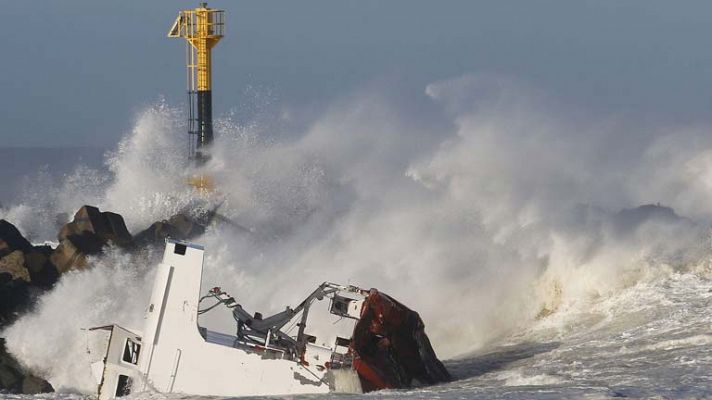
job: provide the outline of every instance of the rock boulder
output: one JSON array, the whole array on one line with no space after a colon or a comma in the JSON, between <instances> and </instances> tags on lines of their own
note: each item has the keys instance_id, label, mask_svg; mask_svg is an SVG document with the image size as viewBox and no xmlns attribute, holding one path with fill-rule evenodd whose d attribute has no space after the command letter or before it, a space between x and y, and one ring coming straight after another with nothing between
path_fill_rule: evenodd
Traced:
<instances>
[{"instance_id":1,"label":"rock boulder","mask_svg":"<svg viewBox=\"0 0 712 400\"><path fill-rule=\"evenodd\" d=\"M87 255L92 255L100 253L102 249L106 244L98 235L91 233L87 233L79 235L69 235L60 242L59 246L55 249L50 257L51 263L55 265L61 274L73 269L82 269L86 267L86 259Z\"/></svg>"},{"instance_id":2,"label":"rock boulder","mask_svg":"<svg viewBox=\"0 0 712 400\"><path fill-rule=\"evenodd\" d=\"M4 272L0 272L0 326L4 326L14 320L18 314L26 310L30 307L30 294L28 282L22 279L13 279L11 274Z\"/></svg>"},{"instance_id":3,"label":"rock boulder","mask_svg":"<svg viewBox=\"0 0 712 400\"><path fill-rule=\"evenodd\" d=\"M30 283L30 276L29 272L25 266L25 256L22 251L16 250L11 253L6 255L0 259L0 273L7 273L11 275L12 279L20 279Z\"/></svg>"},{"instance_id":4,"label":"rock boulder","mask_svg":"<svg viewBox=\"0 0 712 400\"><path fill-rule=\"evenodd\" d=\"M14 225L5 220L0 220L0 257L4 256L18 250L22 251L23 253L31 250L32 246L30 242L25 239Z\"/></svg>"},{"instance_id":5,"label":"rock boulder","mask_svg":"<svg viewBox=\"0 0 712 400\"><path fill-rule=\"evenodd\" d=\"M30 283L34 286L47 289L52 286L57 280L59 275L57 269L52 263L49 258L52 252L51 246L34 246L27 240L22 235L16 227L10 223L4 220L0 220L0 273L7 273L11 275L12 279L20 279Z\"/></svg>"},{"instance_id":6,"label":"rock boulder","mask_svg":"<svg viewBox=\"0 0 712 400\"><path fill-rule=\"evenodd\" d=\"M33 394L55 392L50 383L38 377L26 372L14 358L6 351L4 339L0 338L0 392L5 392L23 394Z\"/></svg>"},{"instance_id":7,"label":"rock boulder","mask_svg":"<svg viewBox=\"0 0 712 400\"><path fill-rule=\"evenodd\" d=\"M186 214L180 213L166 220L155 222L148 228L136 235L135 241L138 246L157 245L162 245L166 238L170 238L182 240L188 240L204 234L207 226L206 219L198 219L192 218Z\"/></svg>"},{"instance_id":8,"label":"rock boulder","mask_svg":"<svg viewBox=\"0 0 712 400\"><path fill-rule=\"evenodd\" d=\"M53 249L49 246L34 246L33 251L23 255L25 256L24 265L28 272L32 285L45 289L52 287L59 277L59 272L50 259Z\"/></svg>"},{"instance_id":9,"label":"rock boulder","mask_svg":"<svg viewBox=\"0 0 712 400\"><path fill-rule=\"evenodd\" d=\"M102 241L106 243L111 242L121 247L131 247L134 242L129 232L121 215L111 212L102 212L96 207L85 205L79 209L75 215L73 220L62 227L58 235L58 239L60 242L72 236L80 236L88 234L94 234Z\"/></svg>"},{"instance_id":10,"label":"rock boulder","mask_svg":"<svg viewBox=\"0 0 712 400\"><path fill-rule=\"evenodd\" d=\"M75 215L73 220L63 226L58 235L60 243L49 258L50 263L56 266L57 270L61 273L74 269L80 269L86 267L86 256L100 253L105 245L111 243L124 248L133 248L134 241L127 228L121 215L110 212L101 212L98 208L90 206L83 206Z\"/></svg>"}]
</instances>

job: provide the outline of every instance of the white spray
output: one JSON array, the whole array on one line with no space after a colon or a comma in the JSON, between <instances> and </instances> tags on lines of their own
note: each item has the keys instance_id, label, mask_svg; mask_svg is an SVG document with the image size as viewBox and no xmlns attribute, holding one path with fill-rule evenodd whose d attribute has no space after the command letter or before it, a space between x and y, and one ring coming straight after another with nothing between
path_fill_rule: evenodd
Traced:
<instances>
[{"instance_id":1,"label":"white spray","mask_svg":"<svg viewBox=\"0 0 712 400\"><path fill-rule=\"evenodd\" d=\"M372 89L350 97L315 118L306 131L276 138L258 124L239 125L222 120L209 168L224 201L221 212L253 233L218 226L198 240L208 248L204 286L223 286L246 307L267 313L298 301L323 280L381 288L421 313L437 352L445 357L476 349L501 336L526 328L539 318L586 306L585 299L609 295L657 271L672 271L708 254L700 238L705 232L690 220L654 220L621 227L615 210L659 201L701 221L709 217L712 182L708 166L712 144L698 129L635 133L614 122L588 122L583 118L565 118L550 110L542 97L516 83L496 77L466 77L430 84L425 91L431 102L430 121ZM112 322L139 327L153 267L113 250L87 270L65 275L55 289L43 297L36 310L3 332L11 351L28 366L46 374L54 385L66 390L92 391L88 367L77 362L84 338L79 328ZM108 160L112 176L98 179L88 195L100 208L122 213L133 233L190 205L190 194L183 184L186 165L174 138L182 132L179 113L161 104L145 112ZM84 203L82 190L69 186L74 193L56 202L59 211L69 212ZM5 212L5 218L20 217L23 204Z\"/></svg>"}]
</instances>

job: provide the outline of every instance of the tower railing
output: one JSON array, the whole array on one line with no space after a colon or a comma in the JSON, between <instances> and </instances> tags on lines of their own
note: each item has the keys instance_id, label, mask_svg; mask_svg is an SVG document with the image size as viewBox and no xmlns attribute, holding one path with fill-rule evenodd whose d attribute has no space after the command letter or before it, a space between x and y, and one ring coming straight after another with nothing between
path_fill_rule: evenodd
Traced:
<instances>
[{"instance_id":1,"label":"tower railing","mask_svg":"<svg viewBox=\"0 0 712 400\"><path fill-rule=\"evenodd\" d=\"M224 35L225 27L224 11L208 8L206 3L202 3L200 7L190 10L181 10L168 34L169 37L186 39L186 58L188 101L188 128L189 140L188 149L189 157L200 163L205 161L207 157L200 152L202 147L210 145L213 139L212 125L211 64L211 50Z\"/></svg>"}]
</instances>

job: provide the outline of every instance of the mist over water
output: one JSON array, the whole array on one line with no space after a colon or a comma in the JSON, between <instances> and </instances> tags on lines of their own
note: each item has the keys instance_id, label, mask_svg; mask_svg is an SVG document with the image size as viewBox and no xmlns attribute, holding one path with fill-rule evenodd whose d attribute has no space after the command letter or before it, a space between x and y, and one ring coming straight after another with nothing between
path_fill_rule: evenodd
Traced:
<instances>
[{"instance_id":1,"label":"mist over water","mask_svg":"<svg viewBox=\"0 0 712 400\"><path fill-rule=\"evenodd\" d=\"M712 139L705 127L638 127L627 121L591 119L516 81L494 76L466 76L430 84L424 90L430 109L424 113L375 86L348 97L313 118L307 129L290 132L290 112L275 112L271 123L223 119L216 123L216 140L207 170L219 189L212 195L199 197L184 184L191 168L185 157L183 112L161 102L139 114L134 129L106 157L107 172L80 166L58 183L43 181L41 172L20 202L2 208L0 215L36 241L53 240L58 228L46 224L65 212L65 221L84 203L123 215L132 234L190 207L220 204L219 211L250 232L219 224L197 240L207 248L203 287L221 286L247 308L268 313L297 303L323 280L379 288L420 313L438 355L448 358L505 344L562 342L582 346L597 334L601 342L628 333L643 346L709 346L708 335L645 341L635 326L653 325L663 317L654 310L694 303L710 284L710 239L708 222L712 211ZM81 362L86 347L83 329L112 322L140 329L151 286L155 255L127 255L113 248L106 255L91 260L92 269L65 274L55 289L42 297L36 309L0 334L7 338L8 347L24 364L45 374L57 389L91 393L95 387L87 365ZM577 379L574 375L560 376L549 370L528 377L526 370L509 369L505 375L486 376L476 384L561 385ZM231 332L230 315L205 319L207 325ZM556 355L562 371L573 361L563 348ZM705 325L706 319L690 313L691 332ZM636 206L658 202L675 210L654 207L632 210ZM279 125L282 134L274 134L272 124ZM689 288L673 285L685 280Z\"/></svg>"}]
</instances>

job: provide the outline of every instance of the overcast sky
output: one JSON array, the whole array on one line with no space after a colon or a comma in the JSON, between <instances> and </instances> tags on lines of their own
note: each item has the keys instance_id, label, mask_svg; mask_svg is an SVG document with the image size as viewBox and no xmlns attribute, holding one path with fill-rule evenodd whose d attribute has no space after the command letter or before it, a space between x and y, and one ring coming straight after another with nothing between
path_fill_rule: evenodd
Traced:
<instances>
[{"instance_id":1,"label":"overcast sky","mask_svg":"<svg viewBox=\"0 0 712 400\"><path fill-rule=\"evenodd\" d=\"M271 92L275 101L286 106L318 108L367 84L396 79L404 91L420 97L427 83L468 73L495 73L522 80L567 103L574 104L595 115L620 114L638 118L659 118L678 121L708 121L712 106L712 1L601 0L441 1L400 0L316 1L218 1L210 2L210 6L227 9L227 35L215 51L214 93L216 115L238 107L248 86ZM34 146L111 145L130 128L135 114L164 95L169 104L180 106L185 98L183 41L165 37L179 9L195 7L198 1L155 1L41 0L37 1L2 1L0 31L2 50L0 113L0 146Z\"/></svg>"}]
</instances>

